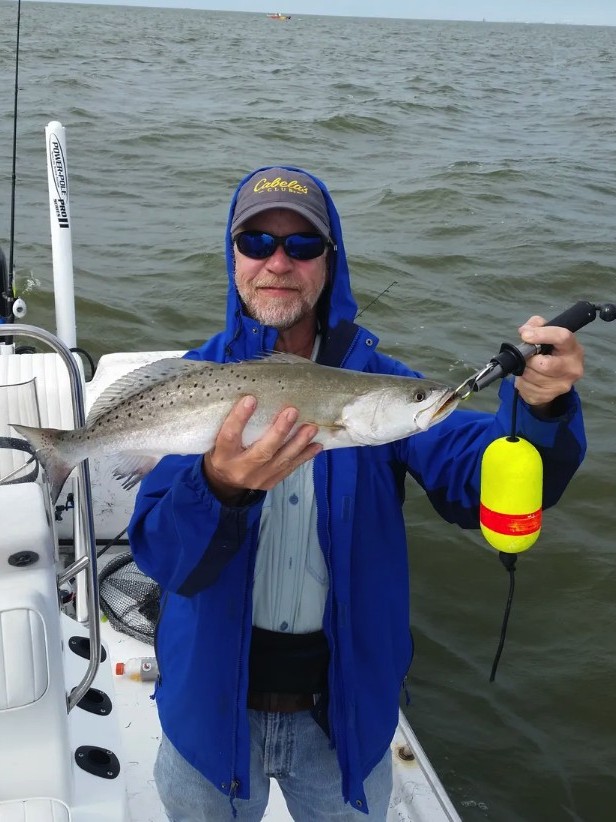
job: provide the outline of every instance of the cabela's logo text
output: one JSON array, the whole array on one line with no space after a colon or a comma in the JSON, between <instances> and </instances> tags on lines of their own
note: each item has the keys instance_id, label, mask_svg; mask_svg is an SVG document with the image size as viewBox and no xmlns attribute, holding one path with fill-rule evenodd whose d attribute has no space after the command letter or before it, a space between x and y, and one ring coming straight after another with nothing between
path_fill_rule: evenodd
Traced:
<instances>
[{"instance_id":1,"label":"cabela's logo text","mask_svg":"<svg viewBox=\"0 0 616 822\"><path fill-rule=\"evenodd\" d=\"M270 181L266 178L262 178L255 183L254 192L269 191L287 191L298 194L308 194L308 188L295 180L287 181L279 177L278 177Z\"/></svg>"}]
</instances>

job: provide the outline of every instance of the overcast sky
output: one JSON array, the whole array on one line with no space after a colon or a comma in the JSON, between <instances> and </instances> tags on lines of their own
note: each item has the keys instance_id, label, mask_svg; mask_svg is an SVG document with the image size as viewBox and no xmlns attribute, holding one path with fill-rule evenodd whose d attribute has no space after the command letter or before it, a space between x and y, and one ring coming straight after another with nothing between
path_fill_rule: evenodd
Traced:
<instances>
[{"instance_id":1,"label":"overcast sky","mask_svg":"<svg viewBox=\"0 0 616 822\"><path fill-rule=\"evenodd\" d=\"M268 6L269 0L105 0L120 5L136 5L265 12L280 11L291 15L316 14L443 19L535 22L607 25L616 25L616 0L272 0L272 5Z\"/></svg>"}]
</instances>

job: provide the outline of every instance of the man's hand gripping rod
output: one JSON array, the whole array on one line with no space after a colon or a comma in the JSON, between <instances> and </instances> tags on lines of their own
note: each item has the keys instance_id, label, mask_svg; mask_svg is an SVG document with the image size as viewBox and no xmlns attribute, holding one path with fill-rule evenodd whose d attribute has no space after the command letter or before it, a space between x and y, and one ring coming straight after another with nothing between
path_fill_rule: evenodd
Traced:
<instances>
[{"instance_id":1,"label":"man's hand gripping rod","mask_svg":"<svg viewBox=\"0 0 616 822\"><path fill-rule=\"evenodd\" d=\"M521 342L517 345L505 342L501 346L499 354L494 357L481 369L465 380L454 392L454 396L462 400L468 398L473 392L477 392L498 379L510 374L519 375L524 371L527 359L536 354L549 354L553 346ZM604 321L613 321L616 317L616 304L606 303L597 305L584 301L580 301L569 308L550 321L545 325L563 327L574 332L593 321L597 315Z\"/></svg>"}]
</instances>

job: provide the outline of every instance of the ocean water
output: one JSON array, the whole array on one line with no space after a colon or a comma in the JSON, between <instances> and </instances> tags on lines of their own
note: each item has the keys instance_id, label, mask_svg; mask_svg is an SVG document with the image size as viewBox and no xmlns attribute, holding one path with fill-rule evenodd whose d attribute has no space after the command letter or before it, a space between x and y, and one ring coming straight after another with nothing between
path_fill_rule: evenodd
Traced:
<instances>
[{"instance_id":1,"label":"ocean water","mask_svg":"<svg viewBox=\"0 0 616 822\"><path fill-rule=\"evenodd\" d=\"M341 215L358 303L367 308L361 320L381 337L381 347L433 378L457 383L488 360L532 313L552 318L577 300L616 301L616 28L304 17L281 23L253 14L27 2L22 6L15 234L16 286L29 305L27 321L54 329L44 136L46 122L57 119L67 128L79 344L96 357L109 351L189 347L200 342L221 325L226 287L222 240L231 192L240 177L260 164L291 163L310 169L328 183ZM588 457L557 508L547 511L538 545L518 559L516 591L508 636L495 683L488 681L507 593L507 577L495 554L477 534L462 532L435 517L419 490L408 484L407 512L416 657L410 675L411 704L404 708L464 821L607 822L616 814L616 635L615 378L616 326L598 320L578 333L586 349L586 373L579 387L587 421ZM0 3L0 244L8 255L16 3ZM477 408L495 408L495 385L470 400Z\"/></svg>"}]
</instances>

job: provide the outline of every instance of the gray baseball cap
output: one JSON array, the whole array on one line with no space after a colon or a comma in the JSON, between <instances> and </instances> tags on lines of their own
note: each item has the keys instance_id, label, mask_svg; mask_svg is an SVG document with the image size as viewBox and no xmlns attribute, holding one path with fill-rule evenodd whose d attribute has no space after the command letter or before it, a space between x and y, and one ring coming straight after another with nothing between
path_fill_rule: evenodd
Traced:
<instances>
[{"instance_id":1,"label":"gray baseball cap","mask_svg":"<svg viewBox=\"0 0 616 822\"><path fill-rule=\"evenodd\" d=\"M282 168L270 168L255 173L244 183L238 194L231 226L231 234L235 232L239 226L250 218L266 210L279 208L292 210L303 216L326 238L330 238L330 223L325 199L321 190L314 180L306 174Z\"/></svg>"}]
</instances>

